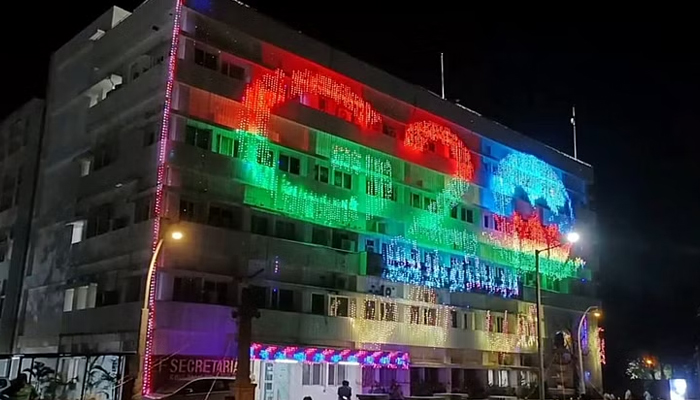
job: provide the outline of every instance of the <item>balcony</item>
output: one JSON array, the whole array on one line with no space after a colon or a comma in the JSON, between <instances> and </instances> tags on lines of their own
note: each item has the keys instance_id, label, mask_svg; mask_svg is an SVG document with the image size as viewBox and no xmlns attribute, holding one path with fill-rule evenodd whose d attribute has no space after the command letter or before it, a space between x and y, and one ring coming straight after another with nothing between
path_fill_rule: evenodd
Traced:
<instances>
[{"instance_id":1,"label":"balcony","mask_svg":"<svg viewBox=\"0 0 700 400\"><path fill-rule=\"evenodd\" d=\"M131 331L138 331L139 327L141 302L133 302L101 307L78 310L63 313L61 323L61 335L81 335L109 333Z\"/></svg>"},{"instance_id":2,"label":"balcony","mask_svg":"<svg viewBox=\"0 0 700 400\"><path fill-rule=\"evenodd\" d=\"M337 275L358 275L360 271L360 254L283 239L212 227L207 225L182 222L178 225L186 233L186 238L180 243L166 247L168 268L193 270L230 276L251 273L264 269L259 278L324 287L335 287ZM352 290L352 282L347 280L341 289Z\"/></svg>"},{"instance_id":3,"label":"balcony","mask_svg":"<svg viewBox=\"0 0 700 400\"><path fill-rule=\"evenodd\" d=\"M164 64L159 64L146 72L136 80L118 87L118 89L109 91L106 97L90 108L87 118L87 130L91 131L103 125L106 125L122 117L129 111L153 98L162 98L166 80L166 70Z\"/></svg>"},{"instance_id":4,"label":"balcony","mask_svg":"<svg viewBox=\"0 0 700 400\"><path fill-rule=\"evenodd\" d=\"M191 86L231 99L238 99L242 98L245 85L244 81L228 77L216 70L214 70L195 64L190 61L183 60L178 64L177 75L177 80Z\"/></svg>"},{"instance_id":5,"label":"balcony","mask_svg":"<svg viewBox=\"0 0 700 400\"><path fill-rule=\"evenodd\" d=\"M466 348L485 351L504 352L535 352L536 341L531 339L522 343L517 335L409 324L403 323L375 321L369 320L294 313L271 310L262 310L260 319L254 322L254 337L256 341L268 343L304 343L318 345L356 347L365 347L369 344L389 344L403 346L446 348L462 349Z\"/></svg>"},{"instance_id":6,"label":"balcony","mask_svg":"<svg viewBox=\"0 0 700 400\"><path fill-rule=\"evenodd\" d=\"M78 243L72 245L70 250L71 264L77 266L107 260L121 256L129 257L133 257L133 253L139 252L143 253L143 257L147 258L150 252L150 247L152 235L152 223L146 222L138 224L134 224L124 228L86 239ZM132 258L131 261L135 263L137 259Z\"/></svg>"}]
</instances>

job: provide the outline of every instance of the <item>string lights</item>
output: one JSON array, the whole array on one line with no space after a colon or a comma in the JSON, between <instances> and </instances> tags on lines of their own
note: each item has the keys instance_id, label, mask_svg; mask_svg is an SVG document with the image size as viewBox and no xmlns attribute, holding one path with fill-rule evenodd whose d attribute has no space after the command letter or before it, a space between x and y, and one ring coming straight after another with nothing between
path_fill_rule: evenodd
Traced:
<instances>
[{"instance_id":1,"label":"string lights","mask_svg":"<svg viewBox=\"0 0 700 400\"><path fill-rule=\"evenodd\" d=\"M597 330L598 348L599 360L602 365L606 365L606 351L604 333L604 328L600 327L599 326Z\"/></svg>"},{"instance_id":2,"label":"string lights","mask_svg":"<svg viewBox=\"0 0 700 400\"><path fill-rule=\"evenodd\" d=\"M163 217L166 173L166 157L168 150L173 91L177 64L180 33L180 27L182 14L183 0L175 0L172 34L168 58L167 77L159 143L158 156L156 189L154 209L155 218L153 226L152 243L152 251L154 255L158 244L161 238L161 218ZM145 344L142 366L142 384L141 391L142 395L150 395L152 388L152 368L154 345L154 336L156 305L156 283L158 279L151 279L150 284L147 289L148 303ZM156 263L153 277L157 277L158 264Z\"/></svg>"},{"instance_id":3,"label":"string lights","mask_svg":"<svg viewBox=\"0 0 700 400\"><path fill-rule=\"evenodd\" d=\"M284 346L264 345L257 343L251 345L250 351L251 359L258 360L270 360L284 362L317 363L342 364L355 364L363 367L376 368L403 369L408 369L410 365L410 358L408 353L397 351L385 351L357 350L349 349L309 348L293 346Z\"/></svg>"},{"instance_id":4,"label":"string lights","mask_svg":"<svg viewBox=\"0 0 700 400\"><path fill-rule=\"evenodd\" d=\"M560 243L562 235L557 225L543 225L537 213L528 218L526 218L516 212L510 218L494 215L495 224L499 227L499 231L482 232L482 243L479 253L482 257L504 265L509 265L521 272L533 272L535 268L534 257L535 250L543 249L551 246ZM578 269L585 264L583 260L579 258L570 259L572 244L567 243L540 254L540 270L543 275L558 279L569 277L576 277Z\"/></svg>"},{"instance_id":5,"label":"string lights","mask_svg":"<svg viewBox=\"0 0 700 400\"><path fill-rule=\"evenodd\" d=\"M385 264L383 278L391 281L437 289L447 289L451 291L478 291L496 294L506 297L519 296L519 280L516 274L509 269L491 266L481 262L479 258L466 256L450 257L442 254L435 250L425 251L419 249L415 241L409 241L402 238L394 238L384 249L383 257Z\"/></svg>"},{"instance_id":6,"label":"string lights","mask_svg":"<svg viewBox=\"0 0 700 400\"><path fill-rule=\"evenodd\" d=\"M556 172L550 165L532 155L516 152L508 155L499 162L497 169L491 177L490 186L499 207L500 214L505 215L510 213L511 200L519 189L524 191L530 204L534 206L539 201L544 201L554 215L563 215L565 223L573 223L573 213L569 196L565 186Z\"/></svg>"}]
</instances>

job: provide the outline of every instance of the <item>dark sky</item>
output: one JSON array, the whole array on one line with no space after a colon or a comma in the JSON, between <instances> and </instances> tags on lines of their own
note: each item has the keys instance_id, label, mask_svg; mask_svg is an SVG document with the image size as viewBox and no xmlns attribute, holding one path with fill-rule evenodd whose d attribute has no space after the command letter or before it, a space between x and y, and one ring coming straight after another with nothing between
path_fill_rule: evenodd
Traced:
<instances>
[{"instance_id":1,"label":"dark sky","mask_svg":"<svg viewBox=\"0 0 700 400\"><path fill-rule=\"evenodd\" d=\"M670 23L630 22L631 17L605 21L565 14L555 17L478 12L461 3L457 6L431 9L431 2L404 3L392 13L388 3L358 1L341 3L298 1L281 6L278 1L250 1L250 5L306 33L400 77L440 93L439 52L445 52L447 96L491 118L565 152L571 152L572 142L569 117L572 104L577 106L579 134L579 158L595 166L597 179L595 188L600 230L595 240L601 249L601 288L605 309L610 369L622 372L623 357L646 351L665 357L691 356L696 310L700 303L700 250L697 228L700 221L698 131L695 120L700 110L700 55L696 41L699 31L677 19ZM0 115L5 114L33 95L43 95L48 55L111 4L99 0L68 10L65 3L54 2L42 7L46 17L36 19L36 3L15 2L14 18L31 20L35 30L0 24L7 57L0 65L5 88ZM131 10L139 1L115 0L116 4Z\"/></svg>"}]
</instances>

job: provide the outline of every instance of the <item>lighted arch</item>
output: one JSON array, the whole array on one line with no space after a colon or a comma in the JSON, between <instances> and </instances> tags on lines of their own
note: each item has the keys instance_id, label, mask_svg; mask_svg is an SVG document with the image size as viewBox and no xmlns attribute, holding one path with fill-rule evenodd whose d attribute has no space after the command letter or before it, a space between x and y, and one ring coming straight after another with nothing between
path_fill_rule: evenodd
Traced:
<instances>
[{"instance_id":1,"label":"lighted arch","mask_svg":"<svg viewBox=\"0 0 700 400\"><path fill-rule=\"evenodd\" d=\"M548 164L532 155L517 152L510 154L499 162L497 170L491 178L491 189L500 207L501 214L506 214L507 205L519 187L527 194L529 202L533 205L539 200L544 201L555 215L563 215L573 220L573 212L571 208L569 195L563 183L554 169Z\"/></svg>"},{"instance_id":2,"label":"lighted arch","mask_svg":"<svg viewBox=\"0 0 700 400\"><path fill-rule=\"evenodd\" d=\"M283 70L279 69L271 73L268 73L256 79L246 87L243 98L243 113L239 129L255 134L267 136L268 132L271 113L273 109L306 94L322 95L333 100L347 109L353 116L353 121L363 128L367 128L382 121L380 114L374 110L370 103L366 101L349 86L339 82L325 75L307 70L294 70L289 78Z\"/></svg>"}]
</instances>

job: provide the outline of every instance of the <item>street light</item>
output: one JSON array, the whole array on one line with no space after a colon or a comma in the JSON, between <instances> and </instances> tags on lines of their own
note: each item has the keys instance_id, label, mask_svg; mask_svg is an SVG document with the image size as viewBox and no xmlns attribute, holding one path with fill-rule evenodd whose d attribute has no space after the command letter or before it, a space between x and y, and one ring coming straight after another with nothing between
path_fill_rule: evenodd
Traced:
<instances>
[{"instance_id":1,"label":"street light","mask_svg":"<svg viewBox=\"0 0 700 400\"><path fill-rule=\"evenodd\" d=\"M574 243L579 241L580 235L575 232L569 232L566 236L567 241L560 241L558 244L550 246L544 249L535 250L535 263L536 285L537 322L537 338L539 365L539 396L540 400L545 400L545 389L544 385L545 381L544 355L543 346L542 325L543 321L542 314L541 283L540 268L539 261L540 253L548 251L562 246L567 243Z\"/></svg>"},{"instance_id":2,"label":"street light","mask_svg":"<svg viewBox=\"0 0 700 400\"><path fill-rule=\"evenodd\" d=\"M580 319L578 325L577 333L577 337L579 368L579 377L580 393L585 395L586 391L586 387L585 383L583 362L582 347L582 328L584 320L587 314L592 312L592 315L597 318L598 318L602 315L598 306L590 306L585 310Z\"/></svg>"},{"instance_id":3,"label":"street light","mask_svg":"<svg viewBox=\"0 0 700 400\"><path fill-rule=\"evenodd\" d=\"M145 351L146 351L148 328L148 322L152 312L150 300L150 288L155 277L157 260L165 241L165 237L161 237L157 243L150 260L147 272L146 283L143 303L141 313L138 354L141 361L141 367L138 372L137 378L136 387L141 389L141 394L146 394L144 390L144 378L146 363ZM184 238L184 232L177 230L172 230L169 235L170 239L178 241Z\"/></svg>"}]
</instances>

